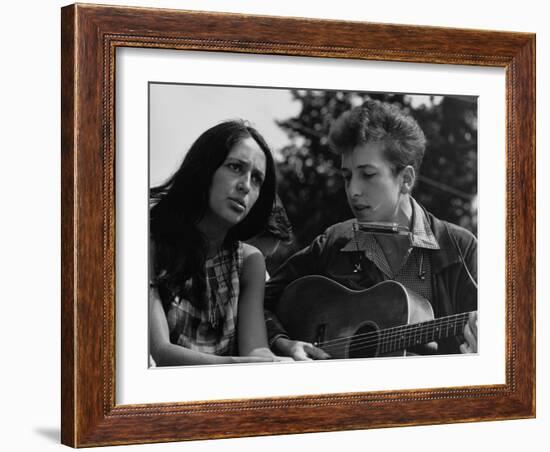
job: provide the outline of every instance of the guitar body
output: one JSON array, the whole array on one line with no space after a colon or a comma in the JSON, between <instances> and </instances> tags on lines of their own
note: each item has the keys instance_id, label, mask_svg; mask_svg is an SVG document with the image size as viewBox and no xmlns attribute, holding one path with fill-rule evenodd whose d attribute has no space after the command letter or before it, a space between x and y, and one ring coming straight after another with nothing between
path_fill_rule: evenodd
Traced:
<instances>
[{"instance_id":1,"label":"guitar body","mask_svg":"<svg viewBox=\"0 0 550 452\"><path fill-rule=\"evenodd\" d=\"M351 290L323 276L307 276L294 281L285 290L278 304L276 313L291 338L317 344L334 358L360 358L384 356L404 356L405 350L386 352L381 339L382 334L392 334L392 328L433 320L434 316L432 307L427 300L407 289L400 283L393 281L384 281L368 289L359 291Z\"/></svg>"}]
</instances>

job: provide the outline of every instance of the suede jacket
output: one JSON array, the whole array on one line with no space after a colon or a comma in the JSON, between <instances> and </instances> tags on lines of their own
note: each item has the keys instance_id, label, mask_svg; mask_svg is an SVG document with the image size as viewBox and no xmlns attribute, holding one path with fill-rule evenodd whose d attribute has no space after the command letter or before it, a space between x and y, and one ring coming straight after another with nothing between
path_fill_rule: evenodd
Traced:
<instances>
[{"instance_id":1,"label":"suede jacket","mask_svg":"<svg viewBox=\"0 0 550 452\"><path fill-rule=\"evenodd\" d=\"M289 337L274 314L277 310L277 302L284 290L293 281L306 275L322 275L354 290L366 289L384 280L384 276L374 263L364 256L363 252L343 252L339 251L353 238L352 219L330 227L307 247L290 257L282 266L278 268L266 284L265 299L265 315L270 345L279 337ZM431 258L432 275L431 279L433 298L430 302L436 318L477 309L477 266L477 241L474 235L462 227L440 220L427 212L429 223L441 249L425 251ZM463 340L462 336L438 341L438 354L459 353L459 345ZM359 264L362 271L355 271Z\"/></svg>"}]
</instances>

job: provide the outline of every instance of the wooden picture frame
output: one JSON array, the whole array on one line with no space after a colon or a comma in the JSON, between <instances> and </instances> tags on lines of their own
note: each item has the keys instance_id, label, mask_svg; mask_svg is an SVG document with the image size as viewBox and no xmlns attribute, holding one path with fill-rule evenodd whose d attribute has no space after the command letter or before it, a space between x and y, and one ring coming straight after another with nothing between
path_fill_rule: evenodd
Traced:
<instances>
[{"instance_id":1,"label":"wooden picture frame","mask_svg":"<svg viewBox=\"0 0 550 452\"><path fill-rule=\"evenodd\" d=\"M189 440L491 420L535 417L535 38L533 34L212 13L75 4L62 8L62 399L62 443L76 447ZM115 106L115 50L120 47L133 47L318 57L499 67L506 69L506 321L505 384L496 385L302 396L135 405L115 404Z\"/></svg>"}]
</instances>

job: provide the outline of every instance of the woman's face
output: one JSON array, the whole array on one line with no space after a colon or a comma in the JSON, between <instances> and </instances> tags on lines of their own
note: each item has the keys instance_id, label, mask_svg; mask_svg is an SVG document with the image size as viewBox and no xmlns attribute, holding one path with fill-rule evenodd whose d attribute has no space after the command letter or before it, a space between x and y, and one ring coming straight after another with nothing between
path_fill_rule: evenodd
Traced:
<instances>
[{"instance_id":1,"label":"woman's face","mask_svg":"<svg viewBox=\"0 0 550 452\"><path fill-rule=\"evenodd\" d=\"M253 207L259 196L266 172L266 158L264 152L253 138L249 137L238 142L230 151L222 165L216 170L213 176L209 196L209 208L204 219L226 230L242 221Z\"/></svg>"},{"instance_id":2,"label":"woman's face","mask_svg":"<svg viewBox=\"0 0 550 452\"><path fill-rule=\"evenodd\" d=\"M372 222L394 222L398 221L399 204L402 198L402 178L400 174L394 175L390 164L384 155L384 142L374 141L358 146L351 151L343 155L342 162L342 172L345 182L345 188L349 204L355 216L359 221Z\"/></svg>"}]
</instances>

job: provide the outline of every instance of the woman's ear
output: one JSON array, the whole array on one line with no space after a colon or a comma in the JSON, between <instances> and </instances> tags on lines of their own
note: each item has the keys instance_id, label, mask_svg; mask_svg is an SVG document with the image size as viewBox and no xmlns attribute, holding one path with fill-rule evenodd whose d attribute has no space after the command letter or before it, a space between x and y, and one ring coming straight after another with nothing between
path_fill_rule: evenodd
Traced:
<instances>
[{"instance_id":1,"label":"woman's ear","mask_svg":"<svg viewBox=\"0 0 550 452\"><path fill-rule=\"evenodd\" d=\"M401 194L410 194L414 186L416 176L414 168L410 165L408 165L402 170L401 177L402 175L401 190Z\"/></svg>"}]
</instances>

